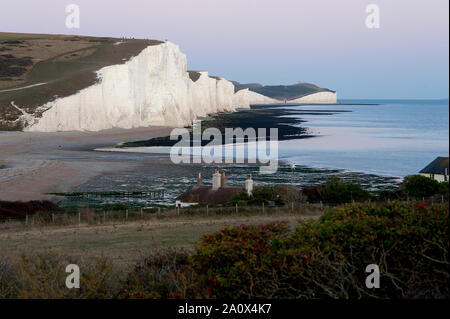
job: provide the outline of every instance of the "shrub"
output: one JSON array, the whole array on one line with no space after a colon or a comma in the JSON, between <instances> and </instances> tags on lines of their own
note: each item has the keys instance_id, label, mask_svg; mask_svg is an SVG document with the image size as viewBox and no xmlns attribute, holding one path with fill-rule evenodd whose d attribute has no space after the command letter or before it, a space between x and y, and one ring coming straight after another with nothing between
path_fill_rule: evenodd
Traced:
<instances>
[{"instance_id":1,"label":"shrub","mask_svg":"<svg viewBox=\"0 0 450 319\"><path fill-rule=\"evenodd\" d=\"M426 207L422 204L409 204L397 202L381 205L348 205L344 207L326 211L319 221L305 223L296 230L296 243L313 258L315 248L324 254L334 253L344 259L341 267L348 263L348 273L353 268L358 271L357 280L352 286L348 288L345 295L356 297L367 294L367 290L363 286L365 274L362 270L369 264L379 264L383 285L375 295L390 298L440 298L449 296L448 283L448 204L442 204ZM330 260L325 263L330 264L334 260ZM324 289L323 294L329 294ZM336 292L337 296L343 297Z\"/></svg>"},{"instance_id":2,"label":"shrub","mask_svg":"<svg viewBox=\"0 0 450 319\"><path fill-rule=\"evenodd\" d=\"M401 200L405 200L407 199L407 195L401 190L399 189L396 189L392 190L384 190L378 193L377 199L381 201L386 201Z\"/></svg>"},{"instance_id":3,"label":"shrub","mask_svg":"<svg viewBox=\"0 0 450 319\"><path fill-rule=\"evenodd\" d=\"M64 209L53 203L49 201L40 201L18 202L14 202L0 201L0 217L19 217L23 218L27 215L33 215L39 213L41 217L45 216L45 215L49 216L53 213L59 213L64 212Z\"/></svg>"},{"instance_id":4,"label":"shrub","mask_svg":"<svg viewBox=\"0 0 450 319\"><path fill-rule=\"evenodd\" d=\"M303 222L292 232L283 224L273 224L265 226L244 226L237 228L228 228L216 234L204 236L197 247L197 252L192 256L193 267L199 276L199 283L202 289L212 288L212 296L220 298L362 298L366 297L397 298L449 298L448 247L448 206L443 204L428 207L397 202L386 204L355 204L327 210L320 220ZM370 264L379 264L381 275L381 288L375 291L365 288L365 267Z\"/></svg>"},{"instance_id":5,"label":"shrub","mask_svg":"<svg viewBox=\"0 0 450 319\"><path fill-rule=\"evenodd\" d=\"M215 234L204 236L197 247L197 253L192 256L192 266L198 275L203 289L211 289L212 296L219 298L248 298L256 296L260 293L259 289L261 284L264 285L273 278L270 267L274 266L273 262L275 242L288 234L287 224L273 223L265 226L253 226L229 227Z\"/></svg>"},{"instance_id":6,"label":"shrub","mask_svg":"<svg viewBox=\"0 0 450 319\"><path fill-rule=\"evenodd\" d=\"M33 64L32 58L28 57L18 58L10 54L0 55L0 77L4 77L19 76L25 73L27 69L25 67L29 66Z\"/></svg>"},{"instance_id":7,"label":"shrub","mask_svg":"<svg viewBox=\"0 0 450 319\"><path fill-rule=\"evenodd\" d=\"M327 179L326 183L318 185L314 188L310 189L304 189L303 192L308 198L309 202L316 202L321 201L327 203L339 204L340 203L348 203L352 201L364 201L369 200L370 196L369 192L363 189L359 183L344 182L343 180L336 176L332 176Z\"/></svg>"},{"instance_id":8,"label":"shrub","mask_svg":"<svg viewBox=\"0 0 450 319\"><path fill-rule=\"evenodd\" d=\"M27 254L23 254L17 259L12 259L0 256L0 298L47 299L52 298L111 298L117 289L114 285L117 281L113 276L111 262L104 258L99 258L92 262L73 257L63 256L55 252L39 253L32 252ZM68 275L65 271L67 264L77 264L80 268L80 289L67 289L65 282ZM1 278L4 273L5 278Z\"/></svg>"},{"instance_id":9,"label":"shrub","mask_svg":"<svg viewBox=\"0 0 450 319\"><path fill-rule=\"evenodd\" d=\"M123 282L119 293L119 297L124 298L178 298L197 297L205 297L209 296L208 290L203 291L199 290L195 279L196 275L190 267L189 254L182 250L168 249L168 250L157 252L137 263Z\"/></svg>"},{"instance_id":10,"label":"shrub","mask_svg":"<svg viewBox=\"0 0 450 319\"><path fill-rule=\"evenodd\" d=\"M439 194L445 195L448 200L449 192L449 183L447 182L442 182L440 183L439 184Z\"/></svg>"},{"instance_id":11,"label":"shrub","mask_svg":"<svg viewBox=\"0 0 450 319\"><path fill-rule=\"evenodd\" d=\"M428 197L440 193L440 183L433 179L420 175L410 175L412 176L407 176L401 184L401 188L404 192L410 196L415 197ZM447 188L448 190L448 185Z\"/></svg>"},{"instance_id":12,"label":"shrub","mask_svg":"<svg viewBox=\"0 0 450 319\"><path fill-rule=\"evenodd\" d=\"M0 256L0 299L17 297L17 293L15 288L15 284L17 280L15 270L9 259L5 256Z\"/></svg>"}]
</instances>

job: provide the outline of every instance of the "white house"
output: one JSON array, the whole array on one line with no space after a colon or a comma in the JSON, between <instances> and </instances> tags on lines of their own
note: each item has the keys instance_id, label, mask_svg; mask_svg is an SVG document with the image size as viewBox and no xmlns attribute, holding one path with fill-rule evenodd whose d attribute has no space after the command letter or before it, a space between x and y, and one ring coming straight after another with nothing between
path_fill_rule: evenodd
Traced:
<instances>
[{"instance_id":1,"label":"white house","mask_svg":"<svg viewBox=\"0 0 450 319\"><path fill-rule=\"evenodd\" d=\"M425 176L438 181L439 182L448 182L449 180L449 157L438 157L418 173L421 174L419 175Z\"/></svg>"}]
</instances>

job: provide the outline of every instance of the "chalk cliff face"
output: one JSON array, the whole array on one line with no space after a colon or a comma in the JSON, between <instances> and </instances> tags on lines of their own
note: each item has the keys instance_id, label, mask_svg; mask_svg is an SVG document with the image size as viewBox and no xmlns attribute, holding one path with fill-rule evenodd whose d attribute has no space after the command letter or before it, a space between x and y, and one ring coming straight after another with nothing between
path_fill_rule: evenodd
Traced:
<instances>
[{"instance_id":1,"label":"chalk cliff face","mask_svg":"<svg viewBox=\"0 0 450 319\"><path fill-rule=\"evenodd\" d=\"M235 93L234 98L234 104L239 106L243 108L247 108L252 104L265 104L280 103L280 101L273 99L252 91L246 88L247 89L242 89Z\"/></svg>"},{"instance_id":2,"label":"chalk cliff face","mask_svg":"<svg viewBox=\"0 0 450 319\"><path fill-rule=\"evenodd\" d=\"M191 79L187 70L187 59L176 44L166 42L161 44L150 46L123 64L104 67L97 72L99 81L73 95L57 99L39 107L42 117L22 116L25 126L25 130L46 132L80 130L93 131L114 128L132 128L156 125L179 127L189 125L199 116L225 111L233 111L239 108L248 108L250 104L260 104L279 103L279 101L245 89L235 92L233 84L222 78L210 77L207 72L197 72L201 75L195 80ZM335 93L321 92L290 102L307 103L336 103Z\"/></svg>"},{"instance_id":3,"label":"chalk cliff face","mask_svg":"<svg viewBox=\"0 0 450 319\"><path fill-rule=\"evenodd\" d=\"M182 126L191 124L196 117L223 111L233 111L238 107L248 107L249 103L235 104L233 84L225 79L209 77L207 72L201 72L200 78L195 82L190 79L187 70L187 62L186 57L179 49L177 45L167 42L160 45L147 47L137 56L123 64L105 67L98 71L99 82L78 92L77 94L50 102L40 107L44 111L41 118L36 118L28 123L26 130L51 132L56 131L82 130L95 131L116 127L123 128L132 128L153 125Z\"/></svg>"},{"instance_id":4,"label":"chalk cliff face","mask_svg":"<svg viewBox=\"0 0 450 319\"><path fill-rule=\"evenodd\" d=\"M337 103L337 93L335 92L317 92L319 93L315 93L307 95L297 99L287 101L290 103L311 104L333 104Z\"/></svg>"}]
</instances>

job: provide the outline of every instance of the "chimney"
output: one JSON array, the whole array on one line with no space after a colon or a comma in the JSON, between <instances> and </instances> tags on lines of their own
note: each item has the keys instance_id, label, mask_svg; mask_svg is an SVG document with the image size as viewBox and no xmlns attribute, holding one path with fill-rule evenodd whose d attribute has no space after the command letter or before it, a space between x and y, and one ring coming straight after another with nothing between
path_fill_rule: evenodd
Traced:
<instances>
[{"instance_id":1,"label":"chimney","mask_svg":"<svg viewBox=\"0 0 450 319\"><path fill-rule=\"evenodd\" d=\"M212 184L212 190L216 190L220 188L221 186L221 175L218 168L216 168L215 171L214 175L213 173Z\"/></svg>"},{"instance_id":2,"label":"chimney","mask_svg":"<svg viewBox=\"0 0 450 319\"><path fill-rule=\"evenodd\" d=\"M227 178L225 172L226 171L222 171L221 180L221 187L226 187L227 183Z\"/></svg>"},{"instance_id":3,"label":"chimney","mask_svg":"<svg viewBox=\"0 0 450 319\"><path fill-rule=\"evenodd\" d=\"M252 175L250 174L248 174L247 179L245 182L245 189L248 195L251 196L252 194L253 188L253 184Z\"/></svg>"},{"instance_id":4,"label":"chimney","mask_svg":"<svg viewBox=\"0 0 450 319\"><path fill-rule=\"evenodd\" d=\"M197 186L202 186L203 184L203 182L202 177L200 171L198 174L197 182Z\"/></svg>"}]
</instances>

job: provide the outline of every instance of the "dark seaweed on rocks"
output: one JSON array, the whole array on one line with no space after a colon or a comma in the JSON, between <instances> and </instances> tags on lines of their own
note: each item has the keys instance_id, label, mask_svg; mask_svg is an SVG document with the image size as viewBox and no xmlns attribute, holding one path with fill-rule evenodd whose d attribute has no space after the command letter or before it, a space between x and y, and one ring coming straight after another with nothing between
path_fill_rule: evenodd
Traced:
<instances>
[{"instance_id":1,"label":"dark seaweed on rocks","mask_svg":"<svg viewBox=\"0 0 450 319\"><path fill-rule=\"evenodd\" d=\"M266 129L266 139L269 140L270 136L270 129L274 128L278 129L278 140L282 140L297 139L314 137L308 133L308 129L300 126L303 121L293 116L303 113L300 111L284 109L279 107L266 107L252 106L251 110L241 110L237 112L229 113L221 113L214 115L207 119L201 122L201 126L202 132L208 128L218 128L222 134L222 144L227 144L232 141L225 141L225 129L229 128L233 129L242 128L244 131L249 128L253 128L258 135L258 129L262 128ZM177 140L170 140L169 136L156 138L148 140L129 142L121 144L118 148L135 147L166 146L174 146L181 138ZM206 145L213 139L202 141L202 146ZM192 134L191 132L191 146L193 145ZM247 138L242 142L248 142ZM234 137L233 142L237 141ZM188 129L192 132L192 128Z\"/></svg>"}]
</instances>

